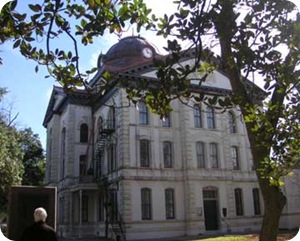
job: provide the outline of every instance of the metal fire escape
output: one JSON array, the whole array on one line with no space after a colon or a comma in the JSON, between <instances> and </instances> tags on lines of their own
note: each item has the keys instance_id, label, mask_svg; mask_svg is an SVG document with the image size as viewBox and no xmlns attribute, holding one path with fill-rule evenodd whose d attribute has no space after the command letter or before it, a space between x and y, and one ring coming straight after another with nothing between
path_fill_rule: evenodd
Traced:
<instances>
[{"instance_id":1,"label":"metal fire escape","mask_svg":"<svg viewBox=\"0 0 300 241\"><path fill-rule=\"evenodd\" d=\"M108 237L108 231L110 227L115 236L115 241L126 241L126 234L125 225L121 215L118 210L118 204L116 198L116 189L114 189L115 183L110 182L107 177L103 172L102 168L107 143L110 138L115 131L114 121L109 121L102 123L102 128L100 128L94 148L94 176L100 191L103 195L105 200L104 207L106 212L105 229L105 236Z\"/></svg>"}]
</instances>

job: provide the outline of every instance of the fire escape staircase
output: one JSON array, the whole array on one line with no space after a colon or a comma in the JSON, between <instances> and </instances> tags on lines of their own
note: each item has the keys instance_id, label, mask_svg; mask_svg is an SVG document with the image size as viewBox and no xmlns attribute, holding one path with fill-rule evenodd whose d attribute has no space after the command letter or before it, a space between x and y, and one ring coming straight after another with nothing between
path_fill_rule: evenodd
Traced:
<instances>
[{"instance_id":1,"label":"fire escape staircase","mask_svg":"<svg viewBox=\"0 0 300 241\"><path fill-rule=\"evenodd\" d=\"M111 136L114 131L114 128L106 128L108 129L103 129L99 132L97 140L95 144L94 155L95 159L94 164L94 171L95 179L100 190L104 195L105 199L105 203L104 205L106 213L106 238L108 235L108 226L110 226L115 236L115 241L126 241L126 234L125 225L121 215L118 210L117 203L113 199L112 192L114 191L111 187L114 185L108 181L106 175L103 175L102 170L101 161L103 160L107 142Z\"/></svg>"}]
</instances>

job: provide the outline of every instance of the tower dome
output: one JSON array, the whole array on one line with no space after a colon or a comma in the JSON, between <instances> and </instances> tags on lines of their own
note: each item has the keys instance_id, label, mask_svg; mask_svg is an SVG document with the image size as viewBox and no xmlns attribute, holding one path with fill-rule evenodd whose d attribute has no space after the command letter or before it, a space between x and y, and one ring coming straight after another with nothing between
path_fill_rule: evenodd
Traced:
<instances>
[{"instance_id":1,"label":"tower dome","mask_svg":"<svg viewBox=\"0 0 300 241\"><path fill-rule=\"evenodd\" d=\"M158 56L154 47L148 42L143 38L139 36L131 36L122 39L117 43L110 48L105 55L101 54L98 60L98 65L99 69L102 65L106 70L115 71L120 70L124 68L131 67L148 62L154 58Z\"/></svg>"}]
</instances>

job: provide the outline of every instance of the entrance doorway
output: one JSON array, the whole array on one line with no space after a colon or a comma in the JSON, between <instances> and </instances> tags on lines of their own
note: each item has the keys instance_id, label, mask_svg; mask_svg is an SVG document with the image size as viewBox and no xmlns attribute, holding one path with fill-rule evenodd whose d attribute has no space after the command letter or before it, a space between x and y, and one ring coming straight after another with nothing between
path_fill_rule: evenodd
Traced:
<instances>
[{"instance_id":1,"label":"entrance doorway","mask_svg":"<svg viewBox=\"0 0 300 241\"><path fill-rule=\"evenodd\" d=\"M205 228L207 231L214 230L218 230L219 226L219 221L218 202L218 192L216 188L211 188L207 189L203 189L203 200L204 214L205 224Z\"/></svg>"}]
</instances>

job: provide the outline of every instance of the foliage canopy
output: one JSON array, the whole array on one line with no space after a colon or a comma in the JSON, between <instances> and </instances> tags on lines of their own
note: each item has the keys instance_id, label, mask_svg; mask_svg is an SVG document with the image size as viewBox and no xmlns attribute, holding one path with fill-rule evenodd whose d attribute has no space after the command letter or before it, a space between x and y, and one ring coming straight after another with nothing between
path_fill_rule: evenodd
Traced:
<instances>
[{"instance_id":1,"label":"foliage canopy","mask_svg":"<svg viewBox=\"0 0 300 241\"><path fill-rule=\"evenodd\" d=\"M79 69L79 57L77 49L80 42L84 45L93 43L93 38L104 34L106 29L111 33L120 33L129 24L136 23L138 31L143 27L153 30L166 38L175 37L175 41L169 39L166 49L171 54L163 61L154 59L154 64L157 68L157 76L160 81L160 88L147 88L143 85L130 88L123 81L118 82L120 87L127 87L128 97L135 102L143 98L155 113L163 115L171 111L170 103L173 99L186 100L192 99L203 102L211 106L225 108L234 105L240 109L245 121L252 150L253 161L266 207L260 240L275 240L280 214L286 201L280 187L283 177L299 164L299 151L300 130L299 126L300 38L299 32L300 28L299 14L293 4L285 0L272 1L268 0L218 0L214 1L204 0L197 1L189 0L173 1L178 5L177 12L165 15L161 18L156 18L141 0L102 0L89 0L79 4L73 0L44 0L42 4L28 5L32 12L28 15L14 11L17 3L8 4L0 14L0 40L14 39L14 48L18 48L24 56L37 62L36 72L39 65L47 66L49 75L59 82L68 90L82 85L88 88L87 77L96 70L94 69L81 73ZM232 86L232 96L226 100L201 94L195 95L190 89L189 73L200 71L203 77L198 83L202 84L213 69L220 69L226 73ZM247 81L257 82L258 77L264 83L265 99L263 105L257 104L257 93L255 88L249 91ZM67 52L58 48L52 48L52 43L63 34L73 43L73 51ZM180 66L181 57L192 49L195 53L195 66ZM35 47L36 39L45 38L45 48ZM189 41L189 48L183 50L179 41ZM218 45L219 56L214 56L210 50L215 50ZM206 64L201 64L200 60L205 60Z\"/></svg>"}]
</instances>

